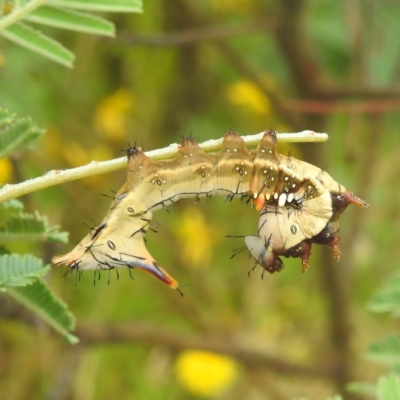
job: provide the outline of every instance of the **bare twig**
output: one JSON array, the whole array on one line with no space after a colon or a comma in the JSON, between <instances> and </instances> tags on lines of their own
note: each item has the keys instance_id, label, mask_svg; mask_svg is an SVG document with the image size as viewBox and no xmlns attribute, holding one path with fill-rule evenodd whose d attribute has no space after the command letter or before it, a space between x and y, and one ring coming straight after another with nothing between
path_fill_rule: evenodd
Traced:
<instances>
[{"instance_id":1,"label":"bare twig","mask_svg":"<svg viewBox=\"0 0 400 400\"><path fill-rule=\"evenodd\" d=\"M63 183L91 176L126 168L126 157L122 157L115 159L101 162L93 161L87 165L67 170L53 170L48 172L44 175L18 184L6 184L0 191L0 202L27 194L42 189ZM328 135L325 133L317 133L307 130L296 133L283 133L277 134L278 140L288 142L323 142L328 140ZM165 148L146 152L146 155L157 160L173 158L176 155L179 145L175 143ZM207 152L218 150L221 146L223 138L204 142L200 146ZM253 146L257 144L264 133L263 132L255 135L241 136L248 146Z\"/></svg>"},{"instance_id":2,"label":"bare twig","mask_svg":"<svg viewBox=\"0 0 400 400\"><path fill-rule=\"evenodd\" d=\"M373 101L342 101L310 100L291 101L283 103L283 108L288 111L315 114L331 114L335 113L356 114L379 114L397 111L400 109L400 101L392 100L385 100L377 99Z\"/></svg>"},{"instance_id":3,"label":"bare twig","mask_svg":"<svg viewBox=\"0 0 400 400\"><path fill-rule=\"evenodd\" d=\"M215 352L229 355L237 359L244 364L251 367L258 366L283 374L310 377L324 377L328 378L330 373L329 367L322 365L309 366L294 363L277 357L267 352L263 346L257 346L249 340L237 339L233 337L228 339L225 335L221 337L214 335L212 337L189 334L180 334L176 332L163 331L159 326L154 326L143 323L137 323L133 324L122 324L114 325L110 324L82 325L77 329L76 333L81 340L81 345L91 345L111 343L115 344L122 343L148 343L152 345L163 345L175 351L179 351L187 349L197 349Z\"/></svg>"},{"instance_id":4,"label":"bare twig","mask_svg":"<svg viewBox=\"0 0 400 400\"><path fill-rule=\"evenodd\" d=\"M117 41L130 45L153 46L176 46L185 45L208 40L215 40L228 39L232 37L263 32L270 29L274 26L270 20L262 20L238 25L226 25L200 28L196 29L187 29L175 32L144 35L133 35L130 33L123 33L119 35ZM115 38L112 42L115 43Z\"/></svg>"}]
</instances>

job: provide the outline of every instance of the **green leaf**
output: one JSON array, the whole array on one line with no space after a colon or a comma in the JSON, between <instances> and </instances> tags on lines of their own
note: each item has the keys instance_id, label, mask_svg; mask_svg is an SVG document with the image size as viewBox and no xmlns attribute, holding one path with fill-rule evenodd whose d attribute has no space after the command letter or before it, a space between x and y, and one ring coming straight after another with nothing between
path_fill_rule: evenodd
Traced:
<instances>
[{"instance_id":1,"label":"green leaf","mask_svg":"<svg viewBox=\"0 0 400 400\"><path fill-rule=\"evenodd\" d=\"M378 381L377 398L379 400L400 400L400 379L397 375L393 374L389 374L380 378Z\"/></svg>"},{"instance_id":2,"label":"green leaf","mask_svg":"<svg viewBox=\"0 0 400 400\"><path fill-rule=\"evenodd\" d=\"M42 135L44 130L35 125L30 118L17 118L15 114L11 114L6 110L0 109L0 158L3 158L13 151L24 147L28 143Z\"/></svg>"},{"instance_id":3,"label":"green leaf","mask_svg":"<svg viewBox=\"0 0 400 400\"><path fill-rule=\"evenodd\" d=\"M49 226L47 217L41 215L37 212L31 214L19 212L17 215L13 215L2 222L0 218L0 241L4 242L9 241L23 240L26 241L51 241L61 243L68 243L68 232L58 232L58 226Z\"/></svg>"},{"instance_id":4,"label":"green leaf","mask_svg":"<svg viewBox=\"0 0 400 400\"><path fill-rule=\"evenodd\" d=\"M32 22L52 26L57 28L66 29L82 32L110 36L115 36L115 29L114 24L102 18L79 12L51 7L44 6L39 8L27 16L26 19Z\"/></svg>"},{"instance_id":5,"label":"green leaf","mask_svg":"<svg viewBox=\"0 0 400 400\"><path fill-rule=\"evenodd\" d=\"M396 274L389 282L388 281L382 289L380 289L370 302L368 306L369 309L375 312L391 312L395 316L400 316L400 274Z\"/></svg>"},{"instance_id":6,"label":"green leaf","mask_svg":"<svg viewBox=\"0 0 400 400\"><path fill-rule=\"evenodd\" d=\"M350 392L361 396L375 396L377 392L377 385L367 382L353 382L346 385L346 389Z\"/></svg>"},{"instance_id":7,"label":"green leaf","mask_svg":"<svg viewBox=\"0 0 400 400\"><path fill-rule=\"evenodd\" d=\"M49 270L49 266L43 266L43 262L42 260L31 255L5 254L0 255L0 288L5 288L29 285L40 276L44 275Z\"/></svg>"},{"instance_id":8,"label":"green leaf","mask_svg":"<svg viewBox=\"0 0 400 400\"><path fill-rule=\"evenodd\" d=\"M9 124L15 119L15 114L9 114L11 113L7 110L3 109L0 106L0 128Z\"/></svg>"},{"instance_id":9,"label":"green leaf","mask_svg":"<svg viewBox=\"0 0 400 400\"><path fill-rule=\"evenodd\" d=\"M42 281L37 279L34 283L28 286L12 289L7 292L17 301L24 305L51 326L65 338L70 344L76 344L80 340L68 332L74 328L75 324L75 320L73 316L68 310L66 304L56 297Z\"/></svg>"},{"instance_id":10,"label":"green leaf","mask_svg":"<svg viewBox=\"0 0 400 400\"><path fill-rule=\"evenodd\" d=\"M18 22L0 31L0 35L32 51L42 55L64 66L72 68L74 59L74 54L63 46L58 42L45 35L39 31L32 28L20 22Z\"/></svg>"},{"instance_id":11,"label":"green leaf","mask_svg":"<svg viewBox=\"0 0 400 400\"><path fill-rule=\"evenodd\" d=\"M400 335L391 335L379 341L373 343L369 345L369 350L366 354L366 357L371 360L381 363L388 366L393 366L400 365Z\"/></svg>"},{"instance_id":12,"label":"green leaf","mask_svg":"<svg viewBox=\"0 0 400 400\"><path fill-rule=\"evenodd\" d=\"M6 212L18 212L23 210L24 208L24 206L22 202L16 199L11 199L0 203L0 208L4 210Z\"/></svg>"},{"instance_id":13,"label":"green leaf","mask_svg":"<svg viewBox=\"0 0 400 400\"><path fill-rule=\"evenodd\" d=\"M142 0L52 0L48 3L51 5L62 7L78 9L87 10L109 12L143 12L143 7Z\"/></svg>"}]
</instances>

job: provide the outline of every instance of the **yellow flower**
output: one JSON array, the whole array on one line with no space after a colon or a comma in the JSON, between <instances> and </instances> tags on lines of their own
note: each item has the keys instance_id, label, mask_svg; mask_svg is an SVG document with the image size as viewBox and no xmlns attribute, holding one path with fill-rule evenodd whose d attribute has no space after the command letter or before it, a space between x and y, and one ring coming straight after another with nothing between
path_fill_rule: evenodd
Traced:
<instances>
[{"instance_id":1,"label":"yellow flower","mask_svg":"<svg viewBox=\"0 0 400 400\"><path fill-rule=\"evenodd\" d=\"M10 182L12 177L13 168L12 164L8 158L2 158L4 159L0 159L0 185L5 184Z\"/></svg>"},{"instance_id":2,"label":"yellow flower","mask_svg":"<svg viewBox=\"0 0 400 400\"><path fill-rule=\"evenodd\" d=\"M230 387L233 383L237 375L238 369L236 362L232 358L214 353L210 352L195 350L186 350L180 354L176 361L175 368L177 378L181 385L194 394L204 397L218 395Z\"/></svg>"},{"instance_id":3,"label":"yellow flower","mask_svg":"<svg viewBox=\"0 0 400 400\"><path fill-rule=\"evenodd\" d=\"M228 87L227 94L228 100L233 104L247 107L256 114L260 115L270 113L271 111L271 103L269 99L256 85L249 81L245 80L242 80Z\"/></svg>"},{"instance_id":4,"label":"yellow flower","mask_svg":"<svg viewBox=\"0 0 400 400\"><path fill-rule=\"evenodd\" d=\"M133 105L133 95L129 90L122 88L102 100L98 106L94 118L94 124L95 126L103 136L115 143L121 143L126 137L128 126L128 121L129 113L132 109Z\"/></svg>"}]
</instances>

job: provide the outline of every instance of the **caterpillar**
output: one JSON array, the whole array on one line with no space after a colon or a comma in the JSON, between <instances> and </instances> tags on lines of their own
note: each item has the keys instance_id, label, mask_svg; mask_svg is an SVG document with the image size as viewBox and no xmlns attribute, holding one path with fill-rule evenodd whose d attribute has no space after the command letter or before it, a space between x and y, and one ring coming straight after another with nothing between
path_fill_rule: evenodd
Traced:
<instances>
[{"instance_id":1,"label":"caterpillar","mask_svg":"<svg viewBox=\"0 0 400 400\"><path fill-rule=\"evenodd\" d=\"M363 208L369 207L366 203L333 179L328 173L315 166L289 156L278 154L276 133L272 130L267 130L255 150L248 150L243 140L237 133L231 132L225 134L220 152L212 154L204 152L192 137L183 138L175 159L160 161L155 161L145 155L141 147L135 145L127 150L127 181L114 196L108 211L102 222L95 228L68 254L53 256L53 265L66 265L69 270L110 270L116 268L142 269L148 271L173 289L177 289L179 284L151 255L146 248L144 238L151 225L153 211L166 207L182 198L210 197L214 195L225 196L228 201L238 197L244 202L250 201L260 213L257 235L244 236L245 244L256 263L271 273L280 271L284 265L280 256L301 258L303 272L307 269L313 243L331 246L335 258L339 260L339 217L350 203Z\"/></svg>"}]
</instances>

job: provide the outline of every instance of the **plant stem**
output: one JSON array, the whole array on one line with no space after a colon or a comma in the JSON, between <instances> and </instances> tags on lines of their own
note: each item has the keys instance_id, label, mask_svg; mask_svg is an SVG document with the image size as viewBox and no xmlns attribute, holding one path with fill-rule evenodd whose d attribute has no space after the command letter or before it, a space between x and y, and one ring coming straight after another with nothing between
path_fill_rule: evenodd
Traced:
<instances>
[{"instance_id":1,"label":"plant stem","mask_svg":"<svg viewBox=\"0 0 400 400\"><path fill-rule=\"evenodd\" d=\"M90 176L96 175L121 169L126 168L126 157L122 157L112 160L99 162L93 161L86 165L68 170L53 170L46 173L43 176L28 180L18 184L6 184L0 191L0 202L21 196L41 189ZM325 133L317 133L307 130L296 133L277 133L278 141L291 142L324 142L328 140L328 135ZM174 143L165 148L150 151L145 153L147 156L157 160L174 158L180 145ZM223 138L213 140L209 140L198 145L206 152L215 151L221 148ZM258 144L265 132L253 135L242 136L242 138L248 146L254 146Z\"/></svg>"},{"instance_id":2,"label":"plant stem","mask_svg":"<svg viewBox=\"0 0 400 400\"><path fill-rule=\"evenodd\" d=\"M33 11L37 8L46 3L47 0L34 0L27 2L24 6L20 7L16 7L11 13L4 17L0 19L0 31L20 20Z\"/></svg>"}]
</instances>

